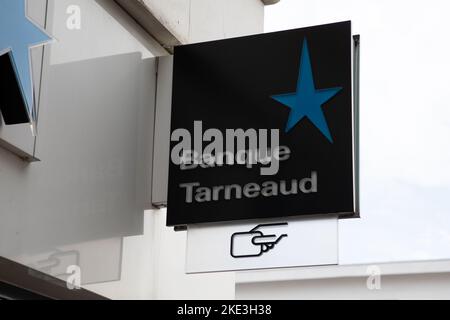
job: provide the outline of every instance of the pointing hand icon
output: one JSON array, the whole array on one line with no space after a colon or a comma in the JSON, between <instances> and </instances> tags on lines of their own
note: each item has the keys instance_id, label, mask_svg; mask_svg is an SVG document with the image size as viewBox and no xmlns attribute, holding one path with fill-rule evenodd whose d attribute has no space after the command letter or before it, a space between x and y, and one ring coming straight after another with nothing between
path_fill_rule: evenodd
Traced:
<instances>
[{"instance_id":1,"label":"pointing hand icon","mask_svg":"<svg viewBox=\"0 0 450 320\"><path fill-rule=\"evenodd\" d=\"M260 230L276 227L284 227L288 226L288 223L278 223L276 224L262 224L257 226L248 232L242 232L234 233L231 238L231 244L230 253L233 258L242 258L259 257L273 249L284 238L289 236L285 234L278 236L275 234L265 234Z\"/></svg>"}]
</instances>

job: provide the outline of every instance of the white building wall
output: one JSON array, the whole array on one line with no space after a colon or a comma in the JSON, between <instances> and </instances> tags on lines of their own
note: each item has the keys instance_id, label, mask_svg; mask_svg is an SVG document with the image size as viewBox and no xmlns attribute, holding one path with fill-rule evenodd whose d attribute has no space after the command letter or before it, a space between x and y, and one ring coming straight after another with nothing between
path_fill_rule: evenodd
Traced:
<instances>
[{"instance_id":1,"label":"white building wall","mask_svg":"<svg viewBox=\"0 0 450 320\"><path fill-rule=\"evenodd\" d=\"M0 149L0 255L61 278L67 278L67 265L80 265L82 284L117 281L123 279L108 296L119 298L133 298L152 297L153 268L151 235L123 240L123 237L141 235L144 229L144 209L149 202L151 173L152 133L156 83L156 61L154 57L167 53L111 0L48 0L30 0L28 13L55 38L55 42L45 48L42 77L42 88L39 108L38 135L36 139L36 156L42 161L35 163L26 163L6 150ZM71 15L66 9L74 6L80 10L80 28L69 29L66 24ZM41 65L42 56L34 55L33 65ZM145 220L145 230L152 229L152 218ZM35 19L42 11L46 12L46 19Z\"/></svg>"},{"instance_id":2,"label":"white building wall","mask_svg":"<svg viewBox=\"0 0 450 320\"><path fill-rule=\"evenodd\" d=\"M54 43L46 47L44 55L36 153L41 162L29 164L0 148L0 255L56 276L67 279L66 267L72 264L80 265L82 270L82 283L88 288L112 298L152 299L203 298L234 298L234 274L198 276L186 276L184 272L186 233L177 233L165 227L165 211L149 211L144 215L144 208L150 204L151 169L157 62L154 57L168 54L112 0L47 0L41 0L38 6L34 1L29 4L31 17L46 11L46 19L37 19L55 39ZM161 20L182 42L188 43L263 32L264 6L260 0L196 0L162 1L145 1ZM79 28L69 28L67 22L78 9ZM33 63L40 65L42 54Z\"/></svg>"},{"instance_id":3,"label":"white building wall","mask_svg":"<svg viewBox=\"0 0 450 320\"><path fill-rule=\"evenodd\" d=\"M145 216L145 232L143 237L126 238L124 242L124 257L122 267L122 281L118 282L89 286L87 288L113 298L164 299L234 299L235 293L235 278L234 273L195 275L185 275L186 232L175 232L170 228L165 227L166 214L165 210L148 211ZM185 43L190 43L258 33L263 32L264 12L264 6L260 0L231 1L227 0L188 0L169 1L145 0L154 14L159 17L174 34ZM129 257L143 254L147 257L137 260Z\"/></svg>"},{"instance_id":4,"label":"white building wall","mask_svg":"<svg viewBox=\"0 0 450 320\"><path fill-rule=\"evenodd\" d=\"M177 37L181 43L191 43L232 37L263 32L263 3L259 0L167 0L163 1L159 0L143 0L149 9L169 31Z\"/></svg>"},{"instance_id":5,"label":"white building wall","mask_svg":"<svg viewBox=\"0 0 450 320\"><path fill-rule=\"evenodd\" d=\"M239 299L446 299L450 298L450 265L448 261L380 265L380 288L368 288L368 266L346 266L279 270L233 274L185 275L186 234L165 227L165 210L147 211L142 219L144 207L148 202L148 195L141 194L135 199L138 190L145 191L148 185L143 179L151 165L151 138L146 130L151 123L156 81L156 63L153 57L166 54L162 48L111 0L48 0L47 28L57 41L45 49L42 94L36 151L42 163L28 164L0 148L0 255L56 275L64 274L64 264L55 268L51 266L55 257L68 259L67 264L80 263L86 288L116 299L231 299L235 297ZM261 0L143 0L166 27L184 43L189 43L263 32L264 9ZM73 4L81 9L81 30L70 30L66 28L67 8ZM42 16L45 0L33 1L29 5L31 17L44 25ZM76 252L80 261L72 261L73 256L63 254ZM109 145L98 143L101 135L105 138ZM112 196L122 192L125 196L118 200ZM109 186L119 186L108 194ZM35 59L39 59L41 52L34 52ZM124 81L111 81L118 76Z\"/></svg>"},{"instance_id":6,"label":"white building wall","mask_svg":"<svg viewBox=\"0 0 450 320\"><path fill-rule=\"evenodd\" d=\"M450 299L450 261L440 261L413 262L366 265L330 266L265 271L237 274L236 299L251 299L262 300L266 299L285 300L322 300L361 299L365 300L380 299L394 300L399 299Z\"/></svg>"}]
</instances>

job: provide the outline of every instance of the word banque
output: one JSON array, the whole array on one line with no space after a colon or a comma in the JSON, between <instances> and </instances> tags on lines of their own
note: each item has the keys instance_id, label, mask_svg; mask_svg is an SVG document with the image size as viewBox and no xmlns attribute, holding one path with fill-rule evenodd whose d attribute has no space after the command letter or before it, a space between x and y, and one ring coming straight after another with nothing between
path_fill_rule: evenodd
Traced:
<instances>
[{"instance_id":1,"label":"word banque","mask_svg":"<svg viewBox=\"0 0 450 320\"><path fill-rule=\"evenodd\" d=\"M267 167L261 168L261 175L266 176L278 174L280 161L285 161L289 159L291 153L289 148L285 146L279 146L279 129L274 129L270 130L270 146L269 143L269 129L249 129L244 131L243 129L226 129L224 134L218 129L209 129L203 132L203 125L202 121L194 121L194 138L188 129L178 129L173 132L171 136L171 142L179 142L172 149L171 156L171 160L175 165L180 166L181 170L195 169L199 166L203 168L208 168L226 165L245 165L250 169L253 165L260 164ZM207 144L204 148L204 143Z\"/></svg>"}]
</instances>

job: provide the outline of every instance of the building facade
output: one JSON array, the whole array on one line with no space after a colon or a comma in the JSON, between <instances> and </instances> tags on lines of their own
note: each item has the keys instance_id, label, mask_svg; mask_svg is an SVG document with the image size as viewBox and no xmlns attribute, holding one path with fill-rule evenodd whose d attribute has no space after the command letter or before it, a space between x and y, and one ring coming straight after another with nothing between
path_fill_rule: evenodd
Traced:
<instances>
[{"instance_id":1,"label":"building facade","mask_svg":"<svg viewBox=\"0 0 450 320\"><path fill-rule=\"evenodd\" d=\"M264 33L264 6L278 3L273 0L27 0L28 15L55 39L50 45L32 50L32 63L38 117L34 134L28 126L0 126L0 256L64 280L69 280L79 274L82 287L113 299L235 299L384 298L450 298L450 265L448 261L298 268L252 272L185 275L186 232L177 232L165 226L165 208L158 208L164 204L167 186L166 143L169 121L171 88L170 55L175 45Z\"/></svg>"}]
</instances>

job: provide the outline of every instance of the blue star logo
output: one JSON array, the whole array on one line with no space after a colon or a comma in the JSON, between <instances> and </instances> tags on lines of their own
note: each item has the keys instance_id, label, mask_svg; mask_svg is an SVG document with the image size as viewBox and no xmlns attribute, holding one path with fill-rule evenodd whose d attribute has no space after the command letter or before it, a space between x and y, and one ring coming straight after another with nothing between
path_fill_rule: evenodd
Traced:
<instances>
[{"instance_id":1,"label":"blue star logo","mask_svg":"<svg viewBox=\"0 0 450 320\"><path fill-rule=\"evenodd\" d=\"M316 89L315 87L309 52L307 40L305 38L303 45L301 58L299 75L297 85L297 91L294 93L284 94L272 96L271 98L290 108L291 110L286 128L287 133L296 126L302 119L306 118L310 120L331 143L333 143L333 139L328 126L327 121L323 112L322 106L342 90L342 87L331 88L327 89Z\"/></svg>"},{"instance_id":2,"label":"blue star logo","mask_svg":"<svg viewBox=\"0 0 450 320\"><path fill-rule=\"evenodd\" d=\"M0 0L0 55L6 54L10 54L18 82L28 110L31 116L33 113L33 90L31 64L30 53L30 48L35 46L42 45L52 40L41 28L28 19L26 12L26 0Z\"/></svg>"}]
</instances>

